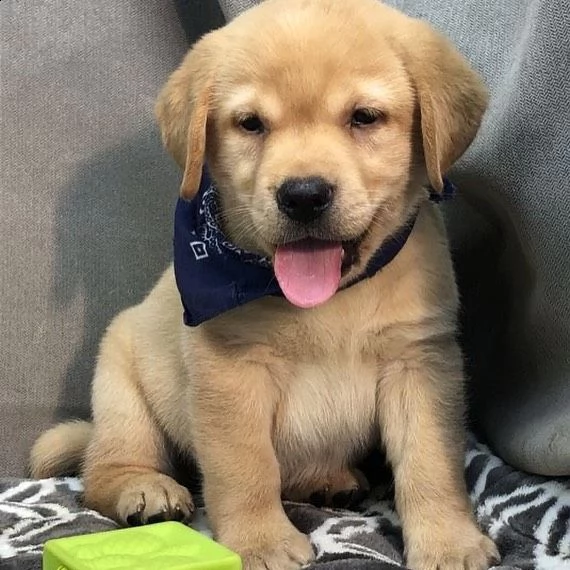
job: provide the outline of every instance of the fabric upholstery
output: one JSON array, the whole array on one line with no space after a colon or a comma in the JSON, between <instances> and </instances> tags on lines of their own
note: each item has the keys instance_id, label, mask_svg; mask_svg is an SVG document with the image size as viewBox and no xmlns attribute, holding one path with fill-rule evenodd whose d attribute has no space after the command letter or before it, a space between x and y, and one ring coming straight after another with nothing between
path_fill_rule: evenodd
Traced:
<instances>
[{"instance_id":1,"label":"fabric upholstery","mask_svg":"<svg viewBox=\"0 0 570 570\"><path fill-rule=\"evenodd\" d=\"M171 257L172 217L180 174L161 147L152 112L155 95L188 46L177 15L181 15L190 39L221 23L220 10L209 0L82 2L48 0L40 3L0 2L0 324L0 474L23 475L30 444L40 431L57 418L88 414L89 388L97 345L107 323L119 309L141 300ZM492 93L491 106L478 140L452 174L462 196L449 209L449 223L464 302L464 339L473 386L473 404L483 432L501 455L516 466L545 474L570 473L570 382L570 257L568 251L570 216L570 90L568 85L570 17L565 0L468 0L460 4L437 0L390 0L396 7L428 20L450 37L488 80ZM228 19L254 3L250 0L221 0L220 6Z\"/></svg>"},{"instance_id":2,"label":"fabric upholstery","mask_svg":"<svg viewBox=\"0 0 570 570\"><path fill-rule=\"evenodd\" d=\"M464 302L464 338L470 374L473 378L472 395L476 420L496 451L518 468L553 475L570 474L570 151L570 14L566 0L469 0L461 3L444 0L388 0L388 4L428 21L447 35L485 77L493 97L478 139L454 171L452 179L459 185L462 198L449 208L449 224ZM229 19L256 2L251 0L220 0L223 11Z\"/></svg>"},{"instance_id":3,"label":"fabric upholstery","mask_svg":"<svg viewBox=\"0 0 570 570\"><path fill-rule=\"evenodd\" d=\"M111 317L121 308L141 300L171 259L172 223L180 173L162 147L153 116L153 105L158 90L185 53L188 44L173 4L163 0L78 2L71 0L51 0L44 2L0 2L0 56L1 60L0 131L0 324L0 474L23 475L31 441L57 417L88 414L89 388L97 345Z\"/></svg>"}]
</instances>

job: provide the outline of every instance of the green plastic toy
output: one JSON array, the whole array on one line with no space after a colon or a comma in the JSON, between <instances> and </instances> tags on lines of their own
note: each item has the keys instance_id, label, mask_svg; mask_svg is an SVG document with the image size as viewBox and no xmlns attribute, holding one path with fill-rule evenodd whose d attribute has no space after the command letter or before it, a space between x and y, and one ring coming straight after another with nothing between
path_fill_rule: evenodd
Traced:
<instances>
[{"instance_id":1,"label":"green plastic toy","mask_svg":"<svg viewBox=\"0 0 570 570\"><path fill-rule=\"evenodd\" d=\"M203 535L178 522L165 522L150 525L49 540L45 544L43 552L43 570L242 570L240 557L226 548Z\"/></svg>"}]
</instances>

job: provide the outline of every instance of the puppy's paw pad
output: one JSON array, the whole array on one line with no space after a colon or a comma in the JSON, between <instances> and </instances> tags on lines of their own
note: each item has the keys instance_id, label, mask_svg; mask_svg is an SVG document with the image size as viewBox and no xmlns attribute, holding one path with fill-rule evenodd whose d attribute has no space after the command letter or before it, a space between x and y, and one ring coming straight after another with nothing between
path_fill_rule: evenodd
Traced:
<instances>
[{"instance_id":1,"label":"puppy's paw pad","mask_svg":"<svg viewBox=\"0 0 570 570\"><path fill-rule=\"evenodd\" d=\"M157 473L136 476L129 480L119 498L117 506L117 517L130 526L137 526L172 520L181 521L190 521L195 509L190 492L185 488L166 475Z\"/></svg>"}]
</instances>

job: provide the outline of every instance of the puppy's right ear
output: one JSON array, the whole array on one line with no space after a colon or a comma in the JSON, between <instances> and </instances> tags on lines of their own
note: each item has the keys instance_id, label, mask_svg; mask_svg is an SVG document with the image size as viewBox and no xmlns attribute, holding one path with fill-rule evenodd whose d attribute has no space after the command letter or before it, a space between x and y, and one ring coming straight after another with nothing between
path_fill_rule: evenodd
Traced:
<instances>
[{"instance_id":1,"label":"puppy's right ear","mask_svg":"<svg viewBox=\"0 0 570 570\"><path fill-rule=\"evenodd\" d=\"M198 191L205 156L207 119L210 108L212 70L214 69L215 39L214 31L197 42L188 53L179 67L170 77L159 95L155 108L155 112L161 131L164 145L184 172L180 193L182 198L191 199Z\"/></svg>"}]
</instances>

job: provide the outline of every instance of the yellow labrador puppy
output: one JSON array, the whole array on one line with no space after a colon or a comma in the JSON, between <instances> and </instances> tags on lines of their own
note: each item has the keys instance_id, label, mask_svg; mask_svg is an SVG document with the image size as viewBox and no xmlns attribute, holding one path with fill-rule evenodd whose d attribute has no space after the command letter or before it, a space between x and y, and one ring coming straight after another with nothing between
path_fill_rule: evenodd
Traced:
<instances>
[{"instance_id":1,"label":"yellow labrador puppy","mask_svg":"<svg viewBox=\"0 0 570 570\"><path fill-rule=\"evenodd\" d=\"M93 386L93 423L60 424L40 437L31 454L34 476L51 476L81 464L87 505L125 524L189 518L194 507L188 490L173 480L168 451L172 447L195 459L203 476L206 508L217 539L242 555L246 570L299 568L314 557L308 538L294 528L284 513L281 497L303 500L316 494L327 503L341 503L367 484L352 467L373 445L383 445L394 471L397 507L402 520L408 565L415 570L483 570L499 555L492 541L482 534L474 521L464 482L464 378L456 334L457 292L443 225L426 187L441 193L444 174L473 140L486 106L486 90L475 73L449 43L423 23L372 0L268 0L196 43L157 100L157 114L166 146L184 170L175 228L175 263L141 304L122 312L111 324L102 343Z\"/></svg>"}]
</instances>

